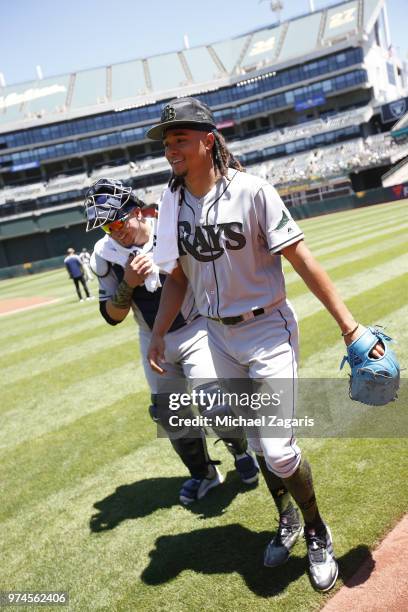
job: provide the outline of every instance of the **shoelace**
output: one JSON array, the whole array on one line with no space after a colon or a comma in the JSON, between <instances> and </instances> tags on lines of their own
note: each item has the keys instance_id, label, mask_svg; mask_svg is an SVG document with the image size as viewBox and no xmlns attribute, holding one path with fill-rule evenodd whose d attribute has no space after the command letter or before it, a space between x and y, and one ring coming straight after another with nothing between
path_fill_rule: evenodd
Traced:
<instances>
[{"instance_id":1,"label":"shoelace","mask_svg":"<svg viewBox=\"0 0 408 612\"><path fill-rule=\"evenodd\" d=\"M314 563L321 563L325 561L326 541L322 538L317 537L319 536L314 536L306 535L306 540L311 561Z\"/></svg>"},{"instance_id":2,"label":"shoelace","mask_svg":"<svg viewBox=\"0 0 408 612\"><path fill-rule=\"evenodd\" d=\"M288 517L284 517L279 518L281 519L278 521L278 529L276 539L282 543L282 538L292 535L292 533L296 530L297 526L290 523Z\"/></svg>"}]
</instances>

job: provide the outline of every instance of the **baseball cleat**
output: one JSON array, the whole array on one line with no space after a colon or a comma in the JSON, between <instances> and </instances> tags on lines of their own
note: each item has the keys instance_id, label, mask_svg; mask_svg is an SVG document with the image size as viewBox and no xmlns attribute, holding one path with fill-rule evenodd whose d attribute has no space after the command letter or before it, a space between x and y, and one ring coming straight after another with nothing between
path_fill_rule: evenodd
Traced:
<instances>
[{"instance_id":1,"label":"baseball cleat","mask_svg":"<svg viewBox=\"0 0 408 612\"><path fill-rule=\"evenodd\" d=\"M223 483L224 478L217 468L214 465L215 475L211 478L198 479L192 478L186 481L181 488L179 497L181 504L188 505L203 498L211 489Z\"/></svg>"},{"instance_id":2,"label":"baseball cleat","mask_svg":"<svg viewBox=\"0 0 408 612\"><path fill-rule=\"evenodd\" d=\"M330 590L335 584L338 574L338 565L334 555L332 537L329 527L325 525L326 529L326 534L318 534L313 530L305 530L305 536L307 547L310 566L309 571L310 579L313 586L316 590L323 592Z\"/></svg>"},{"instance_id":3,"label":"baseball cleat","mask_svg":"<svg viewBox=\"0 0 408 612\"><path fill-rule=\"evenodd\" d=\"M288 560L291 550L298 539L302 531L302 525L300 521L298 510L293 507L293 512L286 514L280 516L278 531L265 550L264 559L264 565L267 567L275 567L283 564Z\"/></svg>"},{"instance_id":4,"label":"baseball cleat","mask_svg":"<svg viewBox=\"0 0 408 612\"><path fill-rule=\"evenodd\" d=\"M259 476L259 466L257 461L255 457L251 454L245 451L242 455L236 455L234 460L235 467L243 483L248 484L253 484L258 482Z\"/></svg>"}]
</instances>

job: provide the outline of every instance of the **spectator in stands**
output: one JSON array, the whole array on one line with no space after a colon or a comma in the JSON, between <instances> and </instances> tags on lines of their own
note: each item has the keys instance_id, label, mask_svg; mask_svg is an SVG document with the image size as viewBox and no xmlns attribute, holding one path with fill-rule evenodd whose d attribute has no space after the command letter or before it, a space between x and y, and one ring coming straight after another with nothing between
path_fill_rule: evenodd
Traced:
<instances>
[{"instance_id":1,"label":"spectator in stands","mask_svg":"<svg viewBox=\"0 0 408 612\"><path fill-rule=\"evenodd\" d=\"M84 246L81 252L79 256L79 257L81 261L84 272L84 275L86 282L92 281L94 278L90 265L91 255Z\"/></svg>"},{"instance_id":2,"label":"spectator in stands","mask_svg":"<svg viewBox=\"0 0 408 612\"><path fill-rule=\"evenodd\" d=\"M74 282L78 297L81 303L83 299L81 291L79 284L81 283L85 293L87 301L88 300L92 299L84 277L84 272L81 260L79 256L75 254L75 250L72 248L67 249L67 255L64 260L64 263L70 277Z\"/></svg>"}]
</instances>

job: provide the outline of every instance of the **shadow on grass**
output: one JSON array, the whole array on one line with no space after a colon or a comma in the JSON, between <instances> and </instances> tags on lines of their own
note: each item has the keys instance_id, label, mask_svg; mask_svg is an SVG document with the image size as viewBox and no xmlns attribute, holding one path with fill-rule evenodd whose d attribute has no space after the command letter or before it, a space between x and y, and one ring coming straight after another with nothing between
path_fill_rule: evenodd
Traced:
<instances>
[{"instance_id":1,"label":"shadow on grass","mask_svg":"<svg viewBox=\"0 0 408 612\"><path fill-rule=\"evenodd\" d=\"M273 597L284 591L290 584L298 579L307 571L308 562L305 550L302 556L298 556L303 544L298 544L287 563L278 568L264 568L263 563L263 551L273 535L269 532L254 533L238 523L225 526L201 529L186 533L159 537L156 541L155 548L149 553L151 561L140 576L145 584L155 586L173 580L185 570L190 570L203 574L226 574L237 573L241 575L250 590L261 597ZM342 578L353 575L363 560L372 557L367 547L361 544L339 558L340 574Z\"/></svg>"},{"instance_id":2,"label":"shadow on grass","mask_svg":"<svg viewBox=\"0 0 408 612\"><path fill-rule=\"evenodd\" d=\"M141 518L149 515L160 509L169 508L180 505L179 498L179 491L186 477L159 477L142 480L128 485L119 486L110 496L94 503L94 507L98 512L93 515L90 520L90 530L95 533L113 529L126 520ZM230 472L226 478L224 484L210 491L206 497L198 502L186 507L186 510L198 515L203 519L222 515L226 509L237 495L252 490L254 486L243 485L235 472Z\"/></svg>"}]
</instances>

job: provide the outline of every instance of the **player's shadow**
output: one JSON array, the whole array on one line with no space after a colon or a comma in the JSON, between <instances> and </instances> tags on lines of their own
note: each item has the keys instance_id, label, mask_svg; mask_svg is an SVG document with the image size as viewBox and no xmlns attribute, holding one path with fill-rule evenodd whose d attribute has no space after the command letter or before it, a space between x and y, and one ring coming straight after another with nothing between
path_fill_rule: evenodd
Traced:
<instances>
[{"instance_id":1,"label":"player's shadow","mask_svg":"<svg viewBox=\"0 0 408 612\"><path fill-rule=\"evenodd\" d=\"M97 511L90 519L90 530L95 533L113 529L124 521L145 517L160 509L167 508L180 505L179 496L179 491L186 477L159 477L146 479L127 485L122 485L116 488L115 492L99 501L95 502L94 507ZM248 491L253 488L242 484L236 472L229 472L224 483L209 492L206 497L185 509L199 515L202 519L222 515L226 509L237 495Z\"/></svg>"},{"instance_id":2,"label":"player's shadow","mask_svg":"<svg viewBox=\"0 0 408 612\"><path fill-rule=\"evenodd\" d=\"M141 578L145 584L153 586L172 581L186 569L203 574L240 574L250 590L259 596L267 598L278 595L307 572L308 562L304 543L298 543L286 565L275 568L267 568L263 566L263 551L274 534L265 531L256 533L237 523L225 526L206 528L170 536L161 536L156 540L155 547L149 554L150 562L143 572ZM339 559L340 577L344 579L343 574L350 576L355 573L363 560L372 559L368 547L360 545L348 552ZM367 572L363 580L364 582L371 572ZM374 566L372 561L371 570Z\"/></svg>"}]
</instances>

